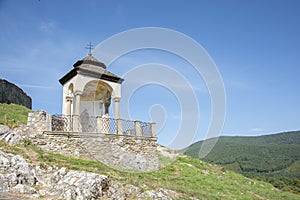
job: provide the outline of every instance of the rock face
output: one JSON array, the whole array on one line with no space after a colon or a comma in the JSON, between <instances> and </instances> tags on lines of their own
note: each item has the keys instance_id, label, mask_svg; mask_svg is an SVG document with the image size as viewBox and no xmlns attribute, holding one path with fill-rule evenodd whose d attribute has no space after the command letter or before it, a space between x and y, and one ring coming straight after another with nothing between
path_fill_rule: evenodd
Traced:
<instances>
[{"instance_id":1,"label":"rock face","mask_svg":"<svg viewBox=\"0 0 300 200\"><path fill-rule=\"evenodd\" d=\"M33 186L37 181L37 180L32 169L30 168L28 164L22 157L11 154L7 154L1 151L0 152L0 191L5 192L10 191L14 191L24 193L36 193L35 189L30 186Z\"/></svg>"},{"instance_id":2,"label":"rock face","mask_svg":"<svg viewBox=\"0 0 300 200\"><path fill-rule=\"evenodd\" d=\"M9 154L0 151L0 192L12 192L14 193L31 195L31 197L35 198L40 196L49 197L49 196L59 198L70 200L99 199L103 196L103 192L108 191L109 179L107 176L80 171L67 171L66 168L62 168L56 172L51 166L30 165L21 157L17 155Z\"/></svg>"},{"instance_id":3,"label":"rock face","mask_svg":"<svg viewBox=\"0 0 300 200\"><path fill-rule=\"evenodd\" d=\"M0 79L0 103L13 103L15 104L22 105L30 109L32 108L32 101L31 97L27 95L24 91L14 84L7 81L3 79Z\"/></svg>"},{"instance_id":4,"label":"rock face","mask_svg":"<svg viewBox=\"0 0 300 200\"><path fill-rule=\"evenodd\" d=\"M116 182L112 182L110 186L108 191L104 194L104 198L112 199L116 200L137 199L145 199L170 200L173 198L179 199L181 195L177 193L177 192L161 188L156 190L147 190L143 192L142 191L141 189L135 186L129 184L125 185L125 186L119 183Z\"/></svg>"},{"instance_id":5,"label":"rock face","mask_svg":"<svg viewBox=\"0 0 300 200\"><path fill-rule=\"evenodd\" d=\"M72 170L67 173L65 168L61 168L58 172L54 173L53 178L55 180L53 183L54 186L49 189L49 194L58 196L65 199L76 199L80 200L91 199L99 199L108 188L109 180L107 176L84 172L82 171L76 171Z\"/></svg>"},{"instance_id":6,"label":"rock face","mask_svg":"<svg viewBox=\"0 0 300 200\"><path fill-rule=\"evenodd\" d=\"M45 199L57 199L76 200L107 199L115 200L136 199L141 199L168 200L174 198L178 198L181 196L176 192L160 188L156 190L148 190L143 192L140 188L129 184L124 185L117 182L112 182L108 176L91 173L82 171L68 170L65 168L58 169L44 164L40 165L33 165L29 164L20 156L7 153L0 151L0 198L35 199L42 196ZM20 196L12 196L12 194L18 195Z\"/></svg>"},{"instance_id":7,"label":"rock face","mask_svg":"<svg viewBox=\"0 0 300 200\"><path fill-rule=\"evenodd\" d=\"M63 199L72 200L95 199L109 199L113 200L132 199L153 199L166 200L174 198L181 198L179 193L161 188L156 190L142 190L138 187L128 184L125 185L120 183L111 181L108 176L91 173L82 171L68 170L64 168L59 169L54 166L49 166L43 163L35 164L28 164L25 159L20 156L3 152L0 146L0 199L35 199L42 197L45 199ZM4 141L11 145L12 145L29 140L34 144L39 144L39 146L48 146L47 142L48 140L45 135L41 135L36 129L28 127L22 127L12 130L8 127L0 124L0 140Z\"/></svg>"},{"instance_id":8,"label":"rock face","mask_svg":"<svg viewBox=\"0 0 300 200\"><path fill-rule=\"evenodd\" d=\"M23 141L28 138L26 134L25 134L20 130L16 129L12 130L11 131L9 127L2 125L0 125L0 140L2 140L6 142L10 145L14 145L20 143L22 141Z\"/></svg>"}]
</instances>

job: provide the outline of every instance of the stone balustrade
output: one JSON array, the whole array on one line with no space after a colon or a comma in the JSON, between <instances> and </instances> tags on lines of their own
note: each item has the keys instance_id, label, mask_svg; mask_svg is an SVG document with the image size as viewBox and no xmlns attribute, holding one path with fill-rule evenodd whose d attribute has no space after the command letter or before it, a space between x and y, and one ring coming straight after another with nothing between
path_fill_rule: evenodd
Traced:
<instances>
[{"instance_id":1,"label":"stone balustrade","mask_svg":"<svg viewBox=\"0 0 300 200\"><path fill-rule=\"evenodd\" d=\"M117 119L109 118L107 115L94 117L84 116L54 116L56 115L48 117L51 122L51 128L47 129L52 131L71 132L95 133L115 134L122 135L136 136L151 137L156 137L155 123L150 123L138 121L134 121L121 119Z\"/></svg>"}]
</instances>

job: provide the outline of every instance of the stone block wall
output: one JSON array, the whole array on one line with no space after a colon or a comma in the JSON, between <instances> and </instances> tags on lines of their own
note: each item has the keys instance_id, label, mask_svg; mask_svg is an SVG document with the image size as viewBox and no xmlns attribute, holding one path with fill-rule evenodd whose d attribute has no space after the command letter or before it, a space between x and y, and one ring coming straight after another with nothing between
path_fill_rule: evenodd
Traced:
<instances>
[{"instance_id":1,"label":"stone block wall","mask_svg":"<svg viewBox=\"0 0 300 200\"><path fill-rule=\"evenodd\" d=\"M157 138L149 138L133 136L128 136L111 134L95 133L74 133L52 132L44 132L44 141L37 144L44 150L56 152L71 156L100 161L112 167L123 169L141 171L153 171L158 169L157 144Z\"/></svg>"},{"instance_id":2,"label":"stone block wall","mask_svg":"<svg viewBox=\"0 0 300 200\"><path fill-rule=\"evenodd\" d=\"M33 112L29 113L28 112L27 126L31 127L40 134L41 134L45 131L50 131L51 129L51 115L47 115L45 111L41 110Z\"/></svg>"},{"instance_id":3,"label":"stone block wall","mask_svg":"<svg viewBox=\"0 0 300 200\"><path fill-rule=\"evenodd\" d=\"M100 161L111 166L123 169L135 170L140 171L153 171L158 170L157 144L157 138L152 138L132 136L102 134L97 137L91 138L84 143L92 154L95 159Z\"/></svg>"},{"instance_id":4,"label":"stone block wall","mask_svg":"<svg viewBox=\"0 0 300 200\"><path fill-rule=\"evenodd\" d=\"M31 97L27 95L24 91L14 84L7 81L3 79L0 79L0 103L13 103L15 104L22 105L30 109L32 108L32 101Z\"/></svg>"}]
</instances>

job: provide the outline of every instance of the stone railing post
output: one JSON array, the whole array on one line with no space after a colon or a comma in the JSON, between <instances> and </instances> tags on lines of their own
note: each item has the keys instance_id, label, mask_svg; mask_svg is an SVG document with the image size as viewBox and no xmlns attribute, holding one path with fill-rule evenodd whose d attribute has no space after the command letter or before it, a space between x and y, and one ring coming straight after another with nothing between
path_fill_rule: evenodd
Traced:
<instances>
[{"instance_id":1,"label":"stone railing post","mask_svg":"<svg viewBox=\"0 0 300 200\"><path fill-rule=\"evenodd\" d=\"M97 132L98 133L103 133L103 126L102 117L101 116L97 116L96 118L97 124L97 130L96 128Z\"/></svg>"},{"instance_id":2,"label":"stone railing post","mask_svg":"<svg viewBox=\"0 0 300 200\"><path fill-rule=\"evenodd\" d=\"M65 123L63 123L65 127L64 126L64 130L69 131L67 132L72 131L73 131L72 116L70 115L66 115L68 116L62 116L62 121Z\"/></svg>"},{"instance_id":3,"label":"stone railing post","mask_svg":"<svg viewBox=\"0 0 300 200\"><path fill-rule=\"evenodd\" d=\"M117 134L122 134L122 120L120 119L116 119L117 130Z\"/></svg>"},{"instance_id":4,"label":"stone railing post","mask_svg":"<svg viewBox=\"0 0 300 200\"><path fill-rule=\"evenodd\" d=\"M120 118L119 107L120 97L114 97L113 99L115 106L115 112L116 126L116 130L117 134L122 134L122 120Z\"/></svg>"},{"instance_id":5,"label":"stone railing post","mask_svg":"<svg viewBox=\"0 0 300 200\"><path fill-rule=\"evenodd\" d=\"M142 132L140 124L140 121L134 121L135 125L135 128L136 136L142 136Z\"/></svg>"},{"instance_id":6,"label":"stone railing post","mask_svg":"<svg viewBox=\"0 0 300 200\"><path fill-rule=\"evenodd\" d=\"M73 115L73 131L76 132L81 132L81 125L79 115Z\"/></svg>"},{"instance_id":7,"label":"stone railing post","mask_svg":"<svg viewBox=\"0 0 300 200\"><path fill-rule=\"evenodd\" d=\"M108 134L109 132L110 134L110 122L108 114L106 114L102 117L103 123L102 121L103 125L103 129L104 133Z\"/></svg>"},{"instance_id":8,"label":"stone railing post","mask_svg":"<svg viewBox=\"0 0 300 200\"><path fill-rule=\"evenodd\" d=\"M52 131L52 115L48 114L46 116L46 131Z\"/></svg>"},{"instance_id":9,"label":"stone railing post","mask_svg":"<svg viewBox=\"0 0 300 200\"><path fill-rule=\"evenodd\" d=\"M126 135L131 135L131 130L127 130L126 133Z\"/></svg>"},{"instance_id":10,"label":"stone railing post","mask_svg":"<svg viewBox=\"0 0 300 200\"><path fill-rule=\"evenodd\" d=\"M151 137L156 137L156 123L151 123Z\"/></svg>"}]
</instances>

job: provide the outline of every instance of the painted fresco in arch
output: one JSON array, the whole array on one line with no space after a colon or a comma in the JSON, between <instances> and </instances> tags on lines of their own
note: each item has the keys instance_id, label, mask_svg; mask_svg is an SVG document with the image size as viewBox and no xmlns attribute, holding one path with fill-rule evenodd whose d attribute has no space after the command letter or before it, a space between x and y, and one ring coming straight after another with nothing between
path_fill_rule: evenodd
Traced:
<instances>
[{"instance_id":1,"label":"painted fresco in arch","mask_svg":"<svg viewBox=\"0 0 300 200\"><path fill-rule=\"evenodd\" d=\"M105 113L105 106L109 106L110 104L111 99L112 89L109 85L101 81L92 81L88 83L87 83L84 89L82 96L81 95L80 110L81 116L84 116L88 117L93 116L103 116Z\"/></svg>"}]
</instances>

